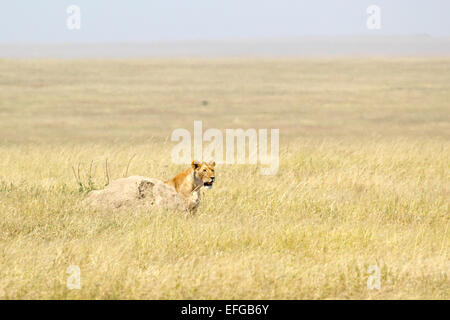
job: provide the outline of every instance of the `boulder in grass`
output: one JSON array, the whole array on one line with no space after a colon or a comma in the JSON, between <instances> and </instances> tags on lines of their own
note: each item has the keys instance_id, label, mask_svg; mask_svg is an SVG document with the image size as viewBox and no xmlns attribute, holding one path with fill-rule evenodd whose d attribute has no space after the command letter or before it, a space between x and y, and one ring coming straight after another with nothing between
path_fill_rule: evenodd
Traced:
<instances>
[{"instance_id":1,"label":"boulder in grass","mask_svg":"<svg viewBox=\"0 0 450 320\"><path fill-rule=\"evenodd\" d=\"M185 203L181 197L174 188L157 179L139 176L129 176L131 177L118 179L113 181L102 190L97 190L91 191L83 202L86 205L94 208L112 210L122 208L133 208L142 207L150 209L153 208L159 208L176 211L186 211Z\"/></svg>"}]
</instances>

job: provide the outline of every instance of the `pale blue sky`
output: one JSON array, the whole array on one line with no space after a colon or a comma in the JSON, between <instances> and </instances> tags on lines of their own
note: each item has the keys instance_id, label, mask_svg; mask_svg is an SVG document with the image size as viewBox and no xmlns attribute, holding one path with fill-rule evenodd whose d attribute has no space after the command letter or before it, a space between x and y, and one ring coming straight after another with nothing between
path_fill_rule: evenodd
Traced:
<instances>
[{"instance_id":1,"label":"pale blue sky","mask_svg":"<svg viewBox=\"0 0 450 320\"><path fill-rule=\"evenodd\" d=\"M68 43L91 42L143 42L160 41L288 38L312 35L405 35L428 34L434 36L450 36L450 1L446 0L317 0L313 1L293 0L147 0L10 0L2 0L0 6L0 43ZM78 5L81 9L81 30L71 31L66 28L66 8L72 4ZM372 4L377 4L381 9L381 30L368 30L366 26L367 13L366 8Z\"/></svg>"}]
</instances>

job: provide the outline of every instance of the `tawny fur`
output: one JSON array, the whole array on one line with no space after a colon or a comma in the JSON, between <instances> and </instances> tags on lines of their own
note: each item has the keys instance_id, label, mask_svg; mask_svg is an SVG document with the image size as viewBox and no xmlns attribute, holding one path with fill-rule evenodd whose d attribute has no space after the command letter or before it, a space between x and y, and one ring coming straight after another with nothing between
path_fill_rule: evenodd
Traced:
<instances>
[{"instance_id":1,"label":"tawny fur","mask_svg":"<svg viewBox=\"0 0 450 320\"><path fill-rule=\"evenodd\" d=\"M173 178L164 182L168 185L174 187L177 192L184 200L188 209L192 213L194 213L200 204L200 191L201 187L205 186L211 187L215 180L215 171L214 173L215 162L208 162L210 163L193 161L191 167L180 173Z\"/></svg>"}]
</instances>

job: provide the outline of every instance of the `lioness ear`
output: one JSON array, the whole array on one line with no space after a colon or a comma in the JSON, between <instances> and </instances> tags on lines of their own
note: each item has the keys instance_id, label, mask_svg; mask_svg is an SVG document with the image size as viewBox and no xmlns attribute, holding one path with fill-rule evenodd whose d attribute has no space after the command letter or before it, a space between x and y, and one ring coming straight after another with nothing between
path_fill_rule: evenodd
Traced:
<instances>
[{"instance_id":1,"label":"lioness ear","mask_svg":"<svg viewBox=\"0 0 450 320\"><path fill-rule=\"evenodd\" d=\"M215 161L210 161L208 165L211 167L215 167L215 163L216 165Z\"/></svg>"},{"instance_id":2,"label":"lioness ear","mask_svg":"<svg viewBox=\"0 0 450 320\"><path fill-rule=\"evenodd\" d=\"M192 162L192 168L197 169L200 165L201 164L197 161L195 160L193 161Z\"/></svg>"}]
</instances>

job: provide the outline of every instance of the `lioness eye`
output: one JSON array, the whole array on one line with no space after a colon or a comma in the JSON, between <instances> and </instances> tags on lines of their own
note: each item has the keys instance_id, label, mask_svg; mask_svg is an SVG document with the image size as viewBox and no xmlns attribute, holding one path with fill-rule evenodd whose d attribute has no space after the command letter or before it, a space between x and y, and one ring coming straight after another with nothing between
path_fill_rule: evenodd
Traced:
<instances>
[{"instance_id":1,"label":"lioness eye","mask_svg":"<svg viewBox=\"0 0 450 320\"><path fill-rule=\"evenodd\" d=\"M204 168L203 172L207 172L206 168L205 170Z\"/></svg>"}]
</instances>

